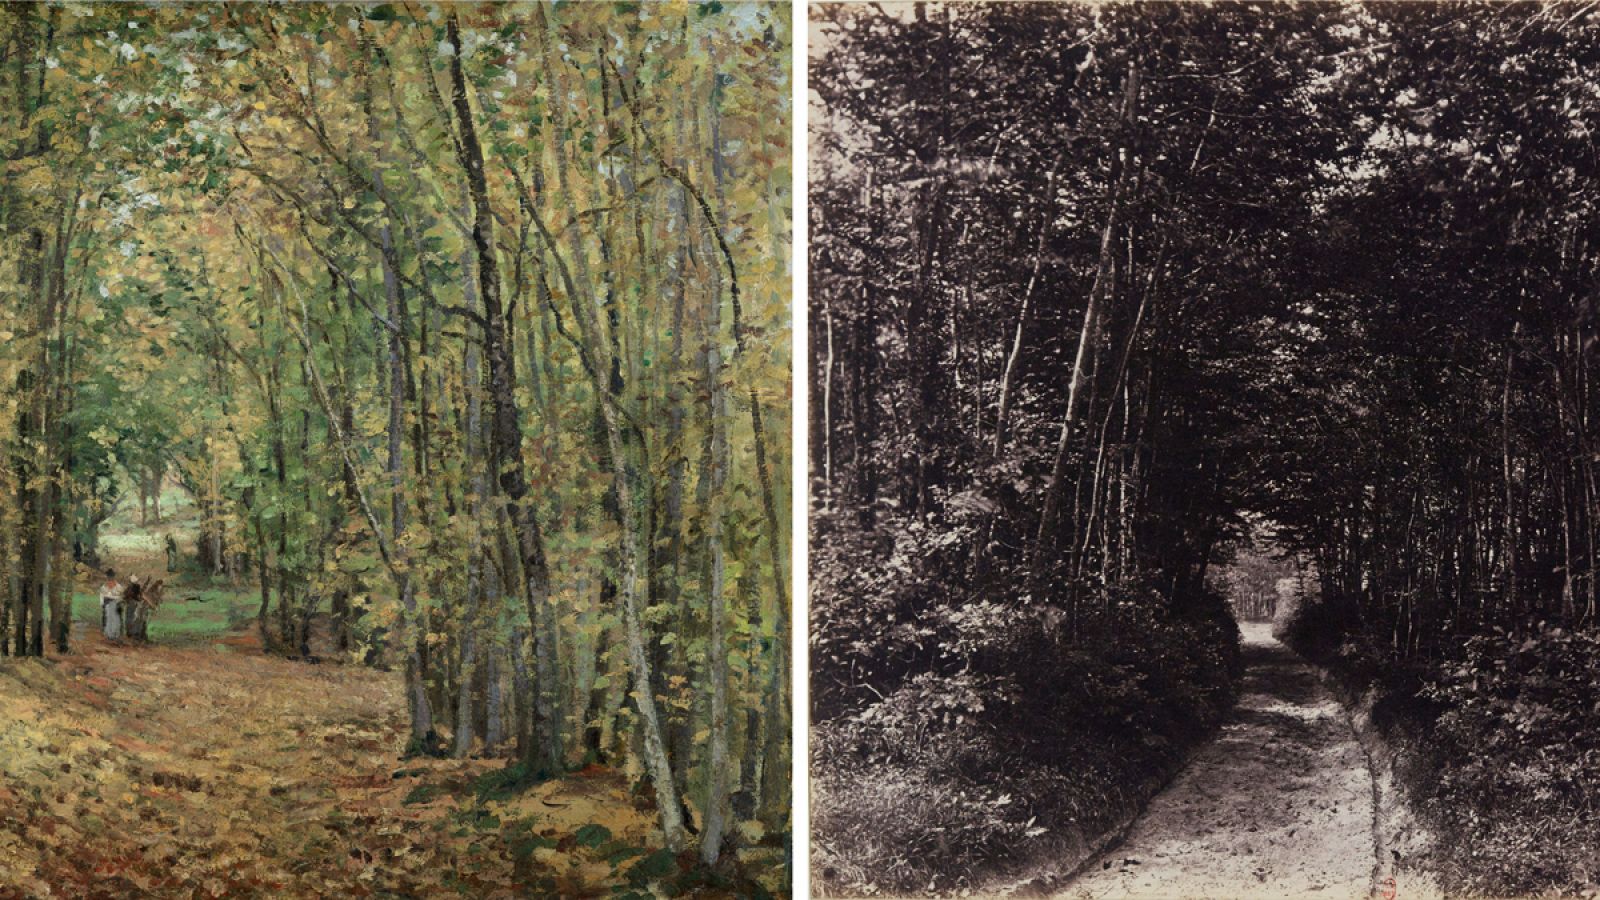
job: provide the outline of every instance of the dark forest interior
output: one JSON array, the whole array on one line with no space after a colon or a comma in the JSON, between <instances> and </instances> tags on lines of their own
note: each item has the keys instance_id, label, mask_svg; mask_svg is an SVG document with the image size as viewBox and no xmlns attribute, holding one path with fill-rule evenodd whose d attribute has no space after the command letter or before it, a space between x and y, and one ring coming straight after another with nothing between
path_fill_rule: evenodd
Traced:
<instances>
[{"instance_id":1,"label":"dark forest interior","mask_svg":"<svg viewBox=\"0 0 1600 900\"><path fill-rule=\"evenodd\" d=\"M1592 889L1600 792L1600 505L1597 500L1595 131L1600 128L1600 23L1592 4L1222 5L821 6L813 9L810 368L815 870L828 890L955 891L1013 873L1070 827L1093 834L1128 795L1146 795L1225 714L1237 672L1237 633L1216 573L1258 534L1302 575L1307 590L1283 630L1292 644L1357 690L1379 691L1377 722L1408 748L1415 798L1439 838L1432 863L1449 889L1499 894Z\"/></svg>"}]
</instances>

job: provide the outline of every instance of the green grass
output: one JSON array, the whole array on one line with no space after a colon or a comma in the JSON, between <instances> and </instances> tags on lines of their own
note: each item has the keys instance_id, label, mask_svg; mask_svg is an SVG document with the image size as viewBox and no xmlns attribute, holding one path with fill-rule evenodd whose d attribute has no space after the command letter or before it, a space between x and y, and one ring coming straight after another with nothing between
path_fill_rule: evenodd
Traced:
<instances>
[{"instance_id":1,"label":"green grass","mask_svg":"<svg viewBox=\"0 0 1600 900\"><path fill-rule=\"evenodd\" d=\"M113 533L105 532L100 537L99 548L102 555L112 559L126 557L151 557L163 555L165 550L164 534L156 532Z\"/></svg>"},{"instance_id":2,"label":"green grass","mask_svg":"<svg viewBox=\"0 0 1600 900\"><path fill-rule=\"evenodd\" d=\"M196 591L182 585L169 586L166 599L149 621L150 641L189 641L219 636L253 617L258 609L259 597L247 591L235 591L211 588ZM100 605L98 595L79 592L73 594L73 617L95 629L99 627Z\"/></svg>"},{"instance_id":3,"label":"green grass","mask_svg":"<svg viewBox=\"0 0 1600 900\"><path fill-rule=\"evenodd\" d=\"M255 616L260 596L248 587L234 587L225 581L187 569L177 573L166 573L166 536L173 536L187 565L192 565L195 537L199 527L198 512L188 495L169 480L163 487L161 498L162 520L145 526L139 524L137 497L125 496L121 506L100 528L99 545L103 567L113 567L123 579L133 574L166 579L165 600L149 621L151 642L189 642L218 637ZM99 572L88 575L94 586L73 593L73 618L96 630L100 627Z\"/></svg>"},{"instance_id":4,"label":"green grass","mask_svg":"<svg viewBox=\"0 0 1600 900\"><path fill-rule=\"evenodd\" d=\"M163 486L161 494L161 522L140 525L137 497L132 495L132 486L128 487L129 496L124 497L119 508L100 528L99 547L102 554L110 559L147 558L164 559L166 536L171 534L186 554L191 552L199 524L198 511L189 497L182 489L169 482Z\"/></svg>"}]
</instances>

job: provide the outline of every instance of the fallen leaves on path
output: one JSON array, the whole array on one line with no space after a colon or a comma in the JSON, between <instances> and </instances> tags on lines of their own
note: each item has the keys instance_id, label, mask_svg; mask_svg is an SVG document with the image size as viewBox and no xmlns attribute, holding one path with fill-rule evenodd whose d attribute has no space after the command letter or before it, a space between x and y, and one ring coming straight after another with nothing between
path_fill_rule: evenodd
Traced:
<instances>
[{"instance_id":1,"label":"fallen leaves on path","mask_svg":"<svg viewBox=\"0 0 1600 900\"><path fill-rule=\"evenodd\" d=\"M620 773L596 767L504 797L477 798L472 786L505 764L500 760L398 760L406 732L398 675L350 666L311 665L218 647L119 646L85 634L70 655L39 660L6 660L0 673L0 897L449 896L604 895L663 866L652 815Z\"/></svg>"}]
</instances>

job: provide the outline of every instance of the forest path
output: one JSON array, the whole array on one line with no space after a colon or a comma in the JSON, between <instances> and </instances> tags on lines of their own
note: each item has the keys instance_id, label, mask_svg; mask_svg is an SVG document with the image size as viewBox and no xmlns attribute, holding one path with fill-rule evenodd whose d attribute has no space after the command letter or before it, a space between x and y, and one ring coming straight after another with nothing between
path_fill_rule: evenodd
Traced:
<instances>
[{"instance_id":1,"label":"forest path","mask_svg":"<svg viewBox=\"0 0 1600 900\"><path fill-rule=\"evenodd\" d=\"M1372 781L1367 760L1338 701L1319 680L1315 669L1272 636L1270 624L1248 623L1241 626L1246 673L1233 717L1167 789L1156 796L1122 843L1085 867L1083 875L1058 896L1065 898L1201 898L1286 897L1349 898L1370 896L1375 862Z\"/></svg>"},{"instance_id":2,"label":"forest path","mask_svg":"<svg viewBox=\"0 0 1600 900\"><path fill-rule=\"evenodd\" d=\"M0 900L29 898L418 896L599 896L619 881L613 865L570 838L584 825L601 821L627 848L646 848L655 837L653 816L635 807L626 775L596 766L478 805L474 788L481 778L504 768L504 759L400 759L408 733L400 674L351 665L309 664L261 654L249 626L215 643L137 645L107 641L81 622L70 654L0 664ZM513 856L508 842L539 835L539 867ZM504 833L484 821L522 822L528 830Z\"/></svg>"}]
</instances>

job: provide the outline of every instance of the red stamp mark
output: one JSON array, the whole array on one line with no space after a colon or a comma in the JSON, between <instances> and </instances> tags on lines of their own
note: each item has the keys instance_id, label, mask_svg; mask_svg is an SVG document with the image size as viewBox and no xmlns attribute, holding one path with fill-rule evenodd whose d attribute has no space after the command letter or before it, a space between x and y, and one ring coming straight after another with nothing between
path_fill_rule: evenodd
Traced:
<instances>
[{"instance_id":1,"label":"red stamp mark","mask_svg":"<svg viewBox=\"0 0 1600 900\"><path fill-rule=\"evenodd\" d=\"M1381 882L1379 896L1384 900L1395 900L1397 893L1397 887L1395 878L1389 876Z\"/></svg>"}]
</instances>

